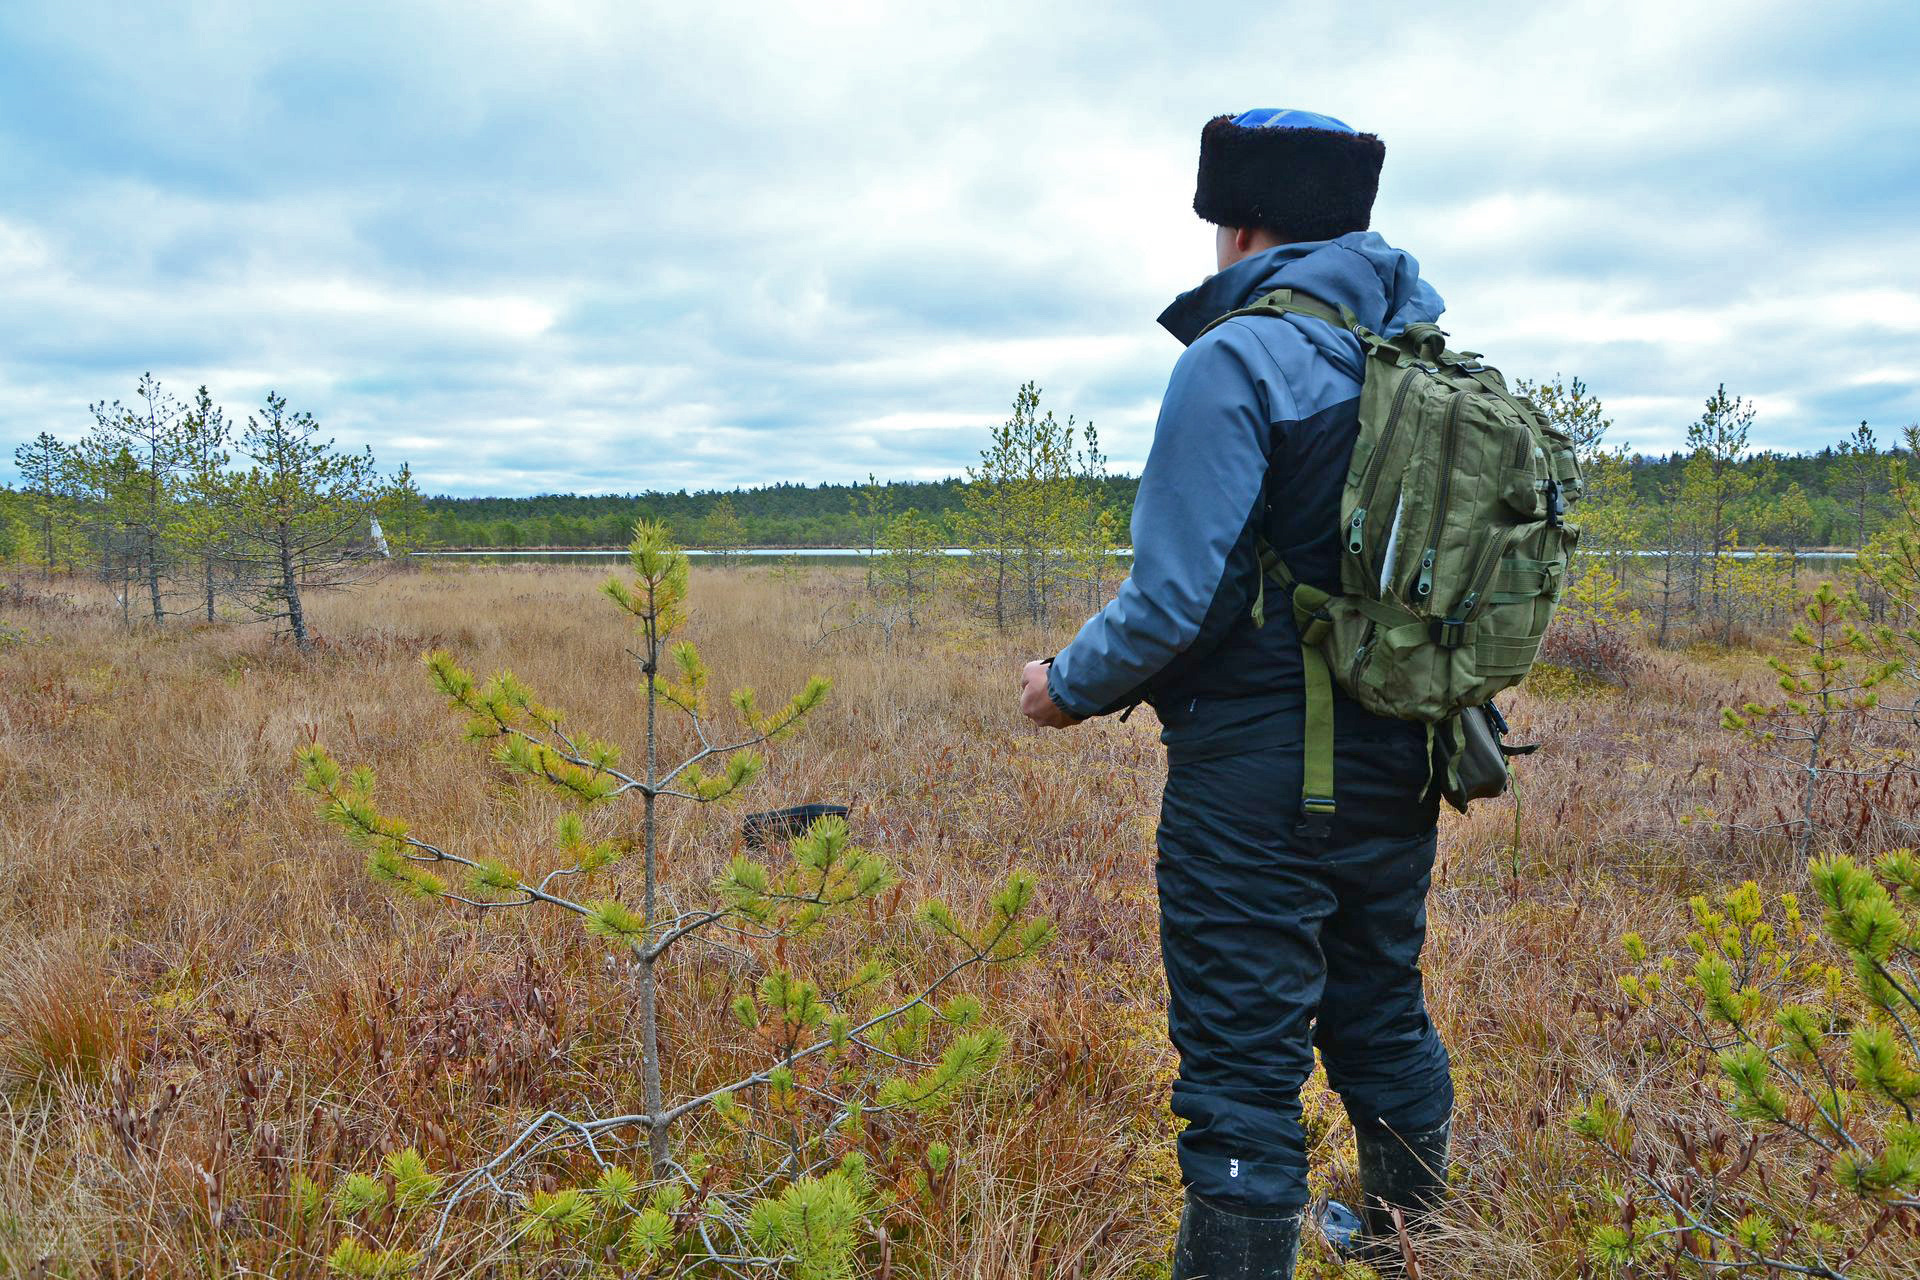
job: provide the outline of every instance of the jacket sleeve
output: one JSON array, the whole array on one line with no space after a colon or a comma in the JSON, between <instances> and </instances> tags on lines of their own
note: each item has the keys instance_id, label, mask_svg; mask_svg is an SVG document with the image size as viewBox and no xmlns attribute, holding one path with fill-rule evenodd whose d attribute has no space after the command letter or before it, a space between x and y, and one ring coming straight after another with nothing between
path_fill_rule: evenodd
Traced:
<instances>
[{"instance_id":1,"label":"jacket sleeve","mask_svg":"<svg viewBox=\"0 0 1920 1280\"><path fill-rule=\"evenodd\" d=\"M1256 540L1263 516L1267 474L1278 423L1293 418L1291 392L1252 332L1236 321L1207 333L1183 354L1172 373L1136 498L1131 523L1134 565L1115 598L1086 623L1050 666L1048 693L1059 706L1078 718L1106 714L1139 701L1170 668L1202 658L1251 607L1259 573Z\"/></svg>"}]
</instances>

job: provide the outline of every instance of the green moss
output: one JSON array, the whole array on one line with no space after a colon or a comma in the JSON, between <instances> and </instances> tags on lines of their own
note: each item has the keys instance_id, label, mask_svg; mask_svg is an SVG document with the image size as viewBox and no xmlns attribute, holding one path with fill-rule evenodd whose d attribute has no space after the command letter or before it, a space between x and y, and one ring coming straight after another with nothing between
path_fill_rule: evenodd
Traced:
<instances>
[{"instance_id":1,"label":"green moss","mask_svg":"<svg viewBox=\"0 0 1920 1280\"><path fill-rule=\"evenodd\" d=\"M1524 680L1522 687L1532 696L1545 699L1563 700L1614 695L1620 691L1617 686L1591 673L1541 661L1534 666Z\"/></svg>"}]
</instances>

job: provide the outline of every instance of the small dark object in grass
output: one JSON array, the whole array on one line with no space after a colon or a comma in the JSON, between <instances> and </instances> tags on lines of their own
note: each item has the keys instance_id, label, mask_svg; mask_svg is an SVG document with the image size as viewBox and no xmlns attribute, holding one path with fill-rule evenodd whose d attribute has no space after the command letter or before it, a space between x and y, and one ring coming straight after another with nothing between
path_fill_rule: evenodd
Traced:
<instances>
[{"instance_id":1,"label":"small dark object in grass","mask_svg":"<svg viewBox=\"0 0 1920 1280\"><path fill-rule=\"evenodd\" d=\"M848 806L816 803L751 814L743 819L742 834L748 849L763 848L769 840L799 836L818 819L826 817L846 817L849 812Z\"/></svg>"}]
</instances>

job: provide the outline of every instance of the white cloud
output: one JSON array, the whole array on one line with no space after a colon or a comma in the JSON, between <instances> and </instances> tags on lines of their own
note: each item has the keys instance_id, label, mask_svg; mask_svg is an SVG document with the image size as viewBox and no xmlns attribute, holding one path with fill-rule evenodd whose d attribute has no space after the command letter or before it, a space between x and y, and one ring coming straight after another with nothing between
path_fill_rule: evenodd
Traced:
<instances>
[{"instance_id":1,"label":"white cloud","mask_svg":"<svg viewBox=\"0 0 1920 1280\"><path fill-rule=\"evenodd\" d=\"M614 0L270 6L211 0L184 12L48 0L0 11L0 449L43 429L79 433L87 400L124 394L149 367L183 389L204 381L240 415L272 386L390 463L409 457L429 489L645 488L957 472L1024 379L1038 379L1055 409L1095 420L1117 464L1138 466L1175 347L1151 318L1210 265L1210 233L1188 209L1199 125L1212 113L1255 105L1311 105L1382 133L1390 150L1375 226L1417 255L1450 304L1448 324L1517 377L1578 372L1607 400L1623 439L1667 448L1721 380L1762 406L1756 437L1770 446L1819 446L1857 419L1920 415L1920 379L1899 348L1920 326L1920 247L1897 231L1919 180L1905 142L1920 119L1907 71L1920 17L1893 1L1806 10L1781 2L1504 4L1378 24L1334 7L1266 6L1202 19L1147 2L1032 7L1011 1L636 6Z\"/></svg>"}]
</instances>

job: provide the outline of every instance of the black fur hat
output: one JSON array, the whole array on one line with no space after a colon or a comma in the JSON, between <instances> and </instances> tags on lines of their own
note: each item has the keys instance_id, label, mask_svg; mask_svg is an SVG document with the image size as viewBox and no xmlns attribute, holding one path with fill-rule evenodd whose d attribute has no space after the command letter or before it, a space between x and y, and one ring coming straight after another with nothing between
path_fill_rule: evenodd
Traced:
<instances>
[{"instance_id":1,"label":"black fur hat","mask_svg":"<svg viewBox=\"0 0 1920 1280\"><path fill-rule=\"evenodd\" d=\"M1386 147L1376 135L1356 132L1333 118L1300 111L1257 111L1213 118L1203 129L1194 211L1204 220L1221 226L1270 229L1290 241L1321 240L1368 229Z\"/></svg>"}]
</instances>

